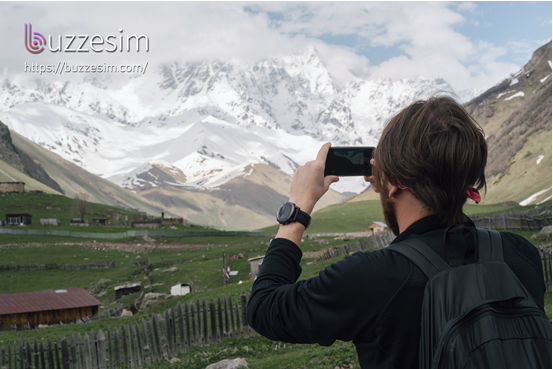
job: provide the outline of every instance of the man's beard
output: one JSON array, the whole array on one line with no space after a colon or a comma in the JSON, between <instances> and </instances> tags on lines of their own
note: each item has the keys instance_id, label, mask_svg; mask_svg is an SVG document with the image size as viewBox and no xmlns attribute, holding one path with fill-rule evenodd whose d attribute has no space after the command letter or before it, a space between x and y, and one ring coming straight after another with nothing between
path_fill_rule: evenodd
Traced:
<instances>
[{"instance_id":1,"label":"man's beard","mask_svg":"<svg viewBox=\"0 0 553 369\"><path fill-rule=\"evenodd\" d=\"M390 198L384 191L380 191L380 197L382 205L384 216L385 221L390 230L397 236L400 234L399 227L397 219L396 210L394 204Z\"/></svg>"}]
</instances>

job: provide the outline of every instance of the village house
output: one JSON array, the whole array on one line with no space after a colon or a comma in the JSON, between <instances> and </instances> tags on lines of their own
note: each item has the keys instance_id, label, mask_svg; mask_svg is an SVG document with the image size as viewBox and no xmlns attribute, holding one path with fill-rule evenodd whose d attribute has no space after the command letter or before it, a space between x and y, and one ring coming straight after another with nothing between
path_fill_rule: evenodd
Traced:
<instances>
[{"instance_id":1,"label":"village house","mask_svg":"<svg viewBox=\"0 0 553 369\"><path fill-rule=\"evenodd\" d=\"M6 214L6 225L30 225L31 221L32 215L25 213L13 213L11 214Z\"/></svg>"},{"instance_id":2,"label":"village house","mask_svg":"<svg viewBox=\"0 0 553 369\"><path fill-rule=\"evenodd\" d=\"M0 330L9 330L14 328L21 329L25 326L32 328L36 327L40 324L47 325L63 323L71 323L84 318L97 314L101 302L94 297L88 292L82 288L70 288L68 289L53 290L4 294L0 294Z\"/></svg>"},{"instance_id":3,"label":"village house","mask_svg":"<svg viewBox=\"0 0 553 369\"><path fill-rule=\"evenodd\" d=\"M24 193L25 191L25 183L23 182L0 182L0 193Z\"/></svg>"},{"instance_id":4,"label":"village house","mask_svg":"<svg viewBox=\"0 0 553 369\"><path fill-rule=\"evenodd\" d=\"M253 258L247 259L250 264L250 279L255 279L257 276L259 272L261 266L264 259L264 256L258 256Z\"/></svg>"},{"instance_id":5,"label":"village house","mask_svg":"<svg viewBox=\"0 0 553 369\"><path fill-rule=\"evenodd\" d=\"M390 232L388 226L384 223L376 221L377 222L374 222L369 226L366 228L369 230L369 234L372 235L380 235L386 232Z\"/></svg>"}]
</instances>

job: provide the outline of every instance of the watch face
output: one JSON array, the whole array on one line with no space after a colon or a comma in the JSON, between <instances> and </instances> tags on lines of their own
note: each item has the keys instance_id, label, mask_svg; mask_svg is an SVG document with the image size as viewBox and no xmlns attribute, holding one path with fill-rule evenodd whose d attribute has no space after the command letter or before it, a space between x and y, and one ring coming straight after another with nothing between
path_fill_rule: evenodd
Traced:
<instances>
[{"instance_id":1,"label":"watch face","mask_svg":"<svg viewBox=\"0 0 553 369\"><path fill-rule=\"evenodd\" d=\"M277 216L277 221L281 222L285 222L290 218L292 214L294 209L294 205L292 203L288 202L284 204L283 204L279 210Z\"/></svg>"}]
</instances>

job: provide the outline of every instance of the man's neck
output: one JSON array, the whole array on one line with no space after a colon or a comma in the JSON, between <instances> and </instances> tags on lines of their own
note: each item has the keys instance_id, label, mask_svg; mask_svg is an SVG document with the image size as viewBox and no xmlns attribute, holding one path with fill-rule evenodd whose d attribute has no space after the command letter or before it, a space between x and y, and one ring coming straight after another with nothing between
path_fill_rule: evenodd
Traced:
<instances>
[{"instance_id":1,"label":"man's neck","mask_svg":"<svg viewBox=\"0 0 553 369\"><path fill-rule=\"evenodd\" d=\"M406 191L401 191L395 203L397 221L399 226L400 233L402 233L411 225L417 221L427 216L433 214L433 212L429 211L423 206L419 200L414 197L414 195Z\"/></svg>"}]
</instances>

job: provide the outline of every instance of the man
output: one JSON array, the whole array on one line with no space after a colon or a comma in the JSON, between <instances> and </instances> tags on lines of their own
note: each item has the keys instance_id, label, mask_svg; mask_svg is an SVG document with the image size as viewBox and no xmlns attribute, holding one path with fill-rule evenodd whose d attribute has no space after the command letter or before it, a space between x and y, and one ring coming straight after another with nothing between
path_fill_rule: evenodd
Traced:
<instances>
[{"instance_id":1,"label":"man","mask_svg":"<svg viewBox=\"0 0 553 369\"><path fill-rule=\"evenodd\" d=\"M427 278L418 267L402 255L386 249L369 252L357 252L329 266L316 277L295 283L301 273L300 261L302 255L299 246L306 222L299 217L301 221L281 225L265 256L261 270L253 286L247 314L249 324L259 333L271 339L294 343L317 343L330 346L335 340L354 341L362 368L418 368L422 300ZM386 222L398 237L392 243L397 243L409 237L419 238L453 266L474 262L477 256L475 227L472 221L461 212L467 197L479 201L478 190L486 187L484 172L487 156L487 146L482 130L461 106L449 97L438 97L425 101L415 102L401 111L389 121L381 137L372 161L374 177L365 177L380 195ZM521 236L501 232L505 261L529 292L540 309L544 309L544 284L540 257L536 248ZM299 168L293 179L290 192L290 201L308 215L321 197L338 178L324 175L325 160L330 144L324 144L315 160ZM465 225L457 232L450 232L453 225Z\"/></svg>"}]
</instances>

